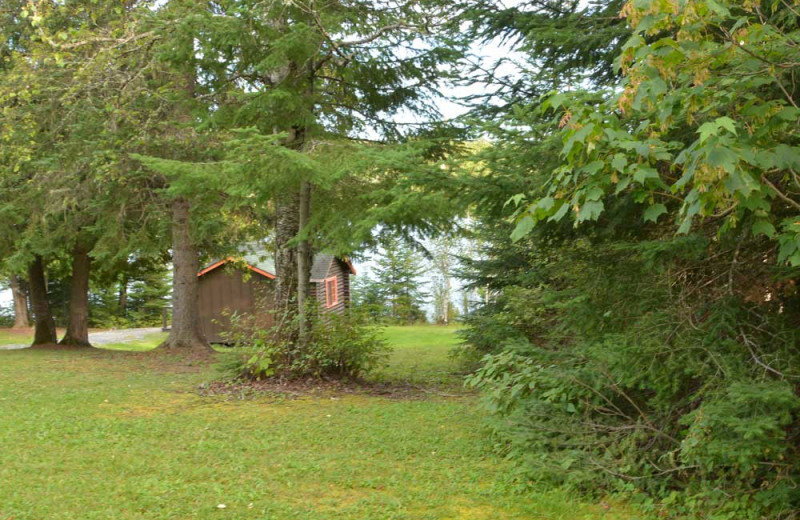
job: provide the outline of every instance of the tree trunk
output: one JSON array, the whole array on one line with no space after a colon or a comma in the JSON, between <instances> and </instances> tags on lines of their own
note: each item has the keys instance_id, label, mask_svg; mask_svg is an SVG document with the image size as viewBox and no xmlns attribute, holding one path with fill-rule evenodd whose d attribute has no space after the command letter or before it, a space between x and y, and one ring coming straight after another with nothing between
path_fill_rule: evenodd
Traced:
<instances>
[{"instance_id":1,"label":"tree trunk","mask_svg":"<svg viewBox=\"0 0 800 520\"><path fill-rule=\"evenodd\" d=\"M448 273L444 278L445 278L444 300L443 304L444 314L444 324L447 325L449 324L450 310L451 286L451 280Z\"/></svg>"},{"instance_id":2,"label":"tree trunk","mask_svg":"<svg viewBox=\"0 0 800 520\"><path fill-rule=\"evenodd\" d=\"M172 203L173 217L172 227L173 269L173 288L172 301L173 313L172 324L168 338L160 345L158 349L179 349L185 352L193 351L206 353L213 351L203 334L200 327L198 307L198 276L199 263L197 249L190 236L190 203L187 199L179 198Z\"/></svg>"},{"instance_id":3,"label":"tree trunk","mask_svg":"<svg viewBox=\"0 0 800 520\"><path fill-rule=\"evenodd\" d=\"M90 347L88 332L89 290L89 279L91 263L88 250L76 244L72 254L72 274L70 292L68 323L66 333L59 344L65 345Z\"/></svg>"},{"instance_id":4,"label":"tree trunk","mask_svg":"<svg viewBox=\"0 0 800 520\"><path fill-rule=\"evenodd\" d=\"M118 308L119 316L123 318L126 317L127 312L128 290L127 292L128 282L128 278L126 274L121 281L119 287Z\"/></svg>"},{"instance_id":5,"label":"tree trunk","mask_svg":"<svg viewBox=\"0 0 800 520\"><path fill-rule=\"evenodd\" d=\"M57 337L55 325L50 309L44 272L44 267L42 257L37 255L32 263L29 267L29 281L31 304L35 325L34 337L32 345L44 345L57 343Z\"/></svg>"},{"instance_id":6,"label":"tree trunk","mask_svg":"<svg viewBox=\"0 0 800 520\"><path fill-rule=\"evenodd\" d=\"M276 309L279 313L294 317L298 279L297 272L296 248L289 245L290 241L295 238L299 231L299 199L297 194L292 194L276 200L275 255L276 279L274 296Z\"/></svg>"},{"instance_id":7,"label":"tree trunk","mask_svg":"<svg viewBox=\"0 0 800 520\"><path fill-rule=\"evenodd\" d=\"M14 310L14 320L13 329L29 328L30 324L28 309L28 299L22 279L16 275L12 275L10 278L10 284L13 298Z\"/></svg>"},{"instance_id":8,"label":"tree trunk","mask_svg":"<svg viewBox=\"0 0 800 520\"><path fill-rule=\"evenodd\" d=\"M301 348L307 345L310 332L310 323L306 311L307 302L310 295L311 253L309 240L306 238L298 243L297 254L297 270L298 282L297 295L299 330L299 342ZM307 226L310 215L311 183L304 181L300 185L298 220L298 226L301 231Z\"/></svg>"}]
</instances>

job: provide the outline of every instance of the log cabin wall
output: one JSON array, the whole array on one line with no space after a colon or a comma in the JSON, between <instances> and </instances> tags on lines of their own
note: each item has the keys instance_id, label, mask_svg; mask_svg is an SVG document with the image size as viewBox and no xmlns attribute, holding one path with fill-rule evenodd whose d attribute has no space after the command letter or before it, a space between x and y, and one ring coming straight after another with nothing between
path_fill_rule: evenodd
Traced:
<instances>
[{"instance_id":1,"label":"log cabin wall","mask_svg":"<svg viewBox=\"0 0 800 520\"><path fill-rule=\"evenodd\" d=\"M343 313L345 309L349 306L350 292L350 270L348 265L344 262L338 259L331 259L330 263L325 273L324 278L319 278L315 281L313 293L320 306L322 312L326 312ZM332 279L336 279L336 286L337 302L328 307L328 299L327 290L330 286L328 282Z\"/></svg>"}]
</instances>

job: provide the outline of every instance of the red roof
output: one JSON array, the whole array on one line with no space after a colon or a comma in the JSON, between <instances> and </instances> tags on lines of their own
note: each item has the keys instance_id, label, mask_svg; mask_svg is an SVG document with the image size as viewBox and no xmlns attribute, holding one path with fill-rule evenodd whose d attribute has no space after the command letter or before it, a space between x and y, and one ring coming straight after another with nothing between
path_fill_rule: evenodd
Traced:
<instances>
[{"instance_id":1,"label":"red roof","mask_svg":"<svg viewBox=\"0 0 800 520\"><path fill-rule=\"evenodd\" d=\"M199 277L224 265L235 260L232 256L219 261L201 270L197 275ZM271 279L275 279L276 275L252 265L246 262L245 267L250 270ZM356 270L348 258L341 259L348 267L352 275L357 275Z\"/></svg>"},{"instance_id":2,"label":"red roof","mask_svg":"<svg viewBox=\"0 0 800 520\"><path fill-rule=\"evenodd\" d=\"M213 264L200 271L197 275L199 277L230 262L234 261L233 257L228 257ZM250 270L271 279L275 279L276 275L263 270L257 267L253 266L249 264L245 264L245 267Z\"/></svg>"}]
</instances>

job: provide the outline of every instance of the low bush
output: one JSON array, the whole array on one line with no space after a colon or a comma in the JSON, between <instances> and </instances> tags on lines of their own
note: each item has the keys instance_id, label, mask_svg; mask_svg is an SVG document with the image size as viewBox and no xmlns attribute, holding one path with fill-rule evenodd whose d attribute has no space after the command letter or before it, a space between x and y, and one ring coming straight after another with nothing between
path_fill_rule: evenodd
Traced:
<instances>
[{"instance_id":1,"label":"low bush","mask_svg":"<svg viewBox=\"0 0 800 520\"><path fill-rule=\"evenodd\" d=\"M542 248L531 254L529 266L520 266L516 282L499 289L490 307L469 317L467 354L482 361L468 382L482 391L485 404L493 414L492 425L497 448L518 463L517 480L524 485L547 482L591 493L628 492L659 517L726 520L797 519L800 509L798 440L800 436L800 331L800 298L794 284L796 270L773 267L765 262L742 262L745 257L765 258L761 240L739 236L731 241L690 237L631 245L571 242L549 251L559 254L543 261Z\"/></svg>"},{"instance_id":2,"label":"low bush","mask_svg":"<svg viewBox=\"0 0 800 520\"><path fill-rule=\"evenodd\" d=\"M367 314L352 310L339 314L322 314L316 305L310 305L308 310L310 334L304 345L298 339L298 319L276 319L278 325L268 328L261 326L252 316L235 314L230 317L232 327L224 339L235 348L230 359L224 363L224 369L239 378L262 379L275 376L286 378L340 378L355 379L361 377L374 368L388 355L389 348L381 337L381 329L375 326Z\"/></svg>"}]
</instances>

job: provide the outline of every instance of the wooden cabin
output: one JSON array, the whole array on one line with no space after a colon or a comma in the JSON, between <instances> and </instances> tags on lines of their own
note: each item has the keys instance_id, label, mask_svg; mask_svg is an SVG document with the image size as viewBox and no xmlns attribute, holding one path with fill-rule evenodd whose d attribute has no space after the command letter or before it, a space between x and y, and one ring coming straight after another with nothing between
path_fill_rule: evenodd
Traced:
<instances>
[{"instance_id":1,"label":"wooden cabin","mask_svg":"<svg viewBox=\"0 0 800 520\"><path fill-rule=\"evenodd\" d=\"M239 261L229 258L215 262L199 272L199 318L203 332L207 340L212 343L226 343L224 333L230 329L230 315L234 312L239 315L246 314L261 327L268 328L274 325L274 317L271 311L274 307L273 293L276 274L273 258L263 255L250 254ZM323 312L341 313L350 305L350 276L357 274L349 260L338 258L328 254L319 254L314 257L311 273L311 294L318 302Z\"/></svg>"},{"instance_id":2,"label":"wooden cabin","mask_svg":"<svg viewBox=\"0 0 800 520\"><path fill-rule=\"evenodd\" d=\"M337 258L332 255L322 254L315 256L311 272L312 294L316 299L321 309L325 312L332 312L341 313L349 306L350 298L350 275L355 275L355 270L349 261Z\"/></svg>"}]
</instances>

